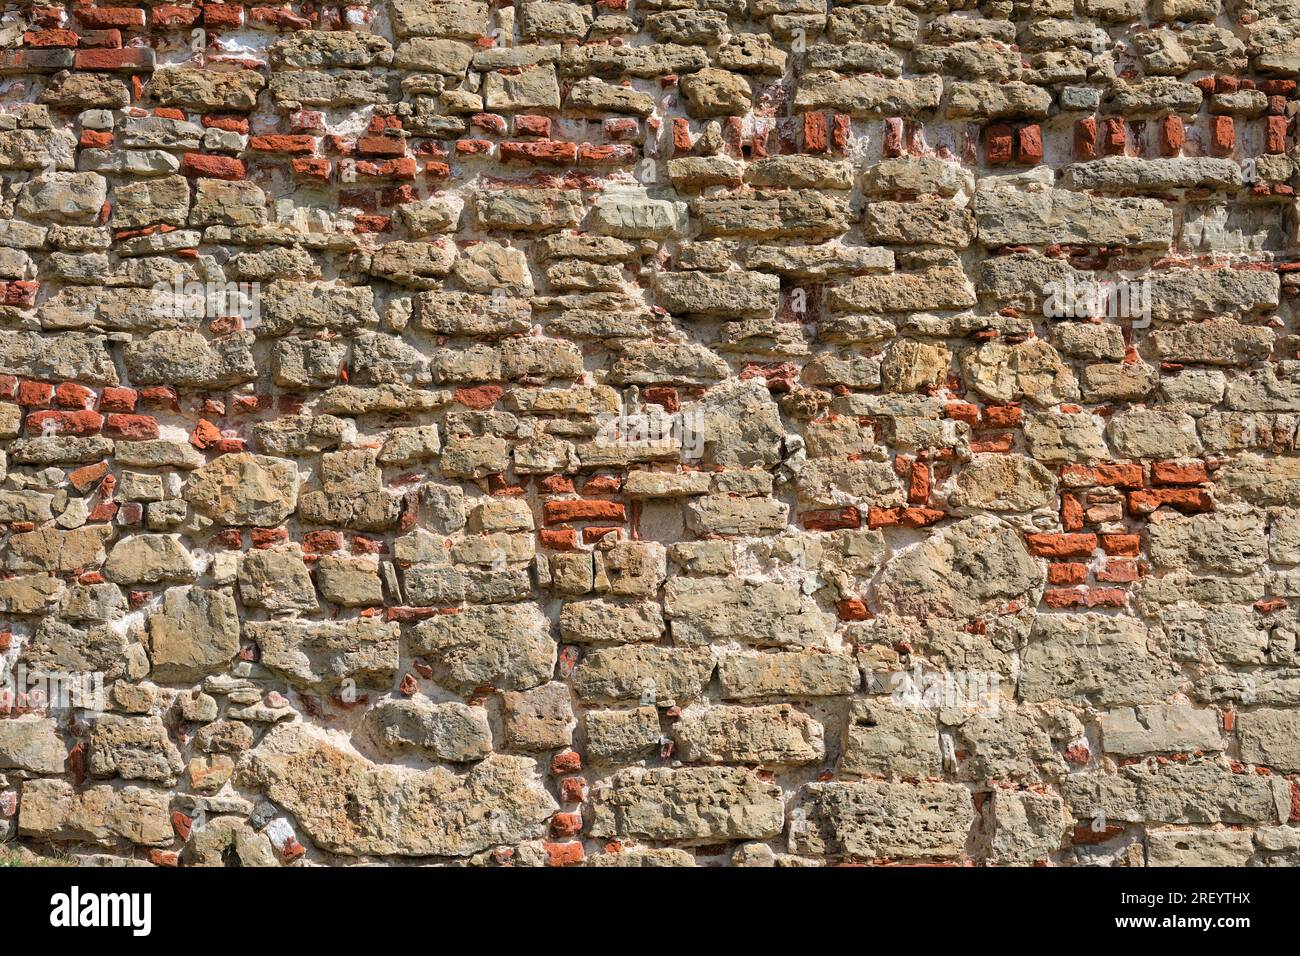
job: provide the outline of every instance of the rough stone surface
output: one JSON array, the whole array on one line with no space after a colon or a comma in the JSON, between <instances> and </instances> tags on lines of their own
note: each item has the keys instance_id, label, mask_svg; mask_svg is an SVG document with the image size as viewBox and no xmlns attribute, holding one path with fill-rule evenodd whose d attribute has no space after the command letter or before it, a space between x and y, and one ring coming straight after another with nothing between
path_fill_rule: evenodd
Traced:
<instances>
[{"instance_id":1,"label":"rough stone surface","mask_svg":"<svg viewBox=\"0 0 1300 956\"><path fill-rule=\"evenodd\" d=\"M952 784L861 783L811 783L804 788L790 828L790 851L856 859L898 858L902 859L953 858L962 854L975 815L968 790Z\"/></svg>"},{"instance_id":2,"label":"rough stone surface","mask_svg":"<svg viewBox=\"0 0 1300 956\"><path fill-rule=\"evenodd\" d=\"M510 843L542 835L546 820L556 808L555 800L541 787L535 760L494 754L461 775L440 767L421 771L370 762L358 755L336 748L297 724L274 728L249 755L241 772L249 783L265 790L269 797L290 811L317 845L342 855L465 856L499 843Z\"/></svg>"},{"instance_id":3,"label":"rough stone surface","mask_svg":"<svg viewBox=\"0 0 1300 956\"><path fill-rule=\"evenodd\" d=\"M661 769L620 771L596 788L591 797L592 811L591 833L598 837L630 837L646 839L716 842L720 840L767 839L780 834L785 823L779 787L760 778L755 772L739 768L685 768L678 770Z\"/></svg>"},{"instance_id":4,"label":"rough stone surface","mask_svg":"<svg viewBox=\"0 0 1300 956\"><path fill-rule=\"evenodd\" d=\"M1014 865L1251 865L1300 861L1287 779L1300 773L1300 218L1299 21L1289 0L635 0L363 0L343 5L87 4L9 4L0 31L0 667L94 677L104 689L79 709L0 704L0 837L111 862L266 865L818 865L857 861Z\"/></svg>"}]
</instances>

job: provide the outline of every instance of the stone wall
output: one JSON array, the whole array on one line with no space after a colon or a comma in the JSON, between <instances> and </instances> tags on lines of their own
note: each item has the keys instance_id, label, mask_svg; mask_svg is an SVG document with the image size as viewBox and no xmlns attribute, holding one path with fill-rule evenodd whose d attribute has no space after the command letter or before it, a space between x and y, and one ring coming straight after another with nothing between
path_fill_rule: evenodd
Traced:
<instances>
[{"instance_id":1,"label":"stone wall","mask_svg":"<svg viewBox=\"0 0 1300 956\"><path fill-rule=\"evenodd\" d=\"M0 27L0 563L0 651L19 693L39 674L103 681L69 710L11 694L0 720L0 833L28 851L108 864L815 865L847 861L1081 865L1300 863L1300 496L1295 117L1300 11L1294 0L597 0L375 0L374 4L166 5L7 5Z\"/></svg>"}]
</instances>

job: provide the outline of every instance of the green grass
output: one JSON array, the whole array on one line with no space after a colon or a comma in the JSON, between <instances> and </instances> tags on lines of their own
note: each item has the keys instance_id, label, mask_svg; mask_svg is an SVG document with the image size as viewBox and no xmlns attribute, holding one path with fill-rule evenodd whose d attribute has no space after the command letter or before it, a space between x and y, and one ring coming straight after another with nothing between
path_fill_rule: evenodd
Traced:
<instances>
[{"instance_id":1,"label":"green grass","mask_svg":"<svg viewBox=\"0 0 1300 956\"><path fill-rule=\"evenodd\" d=\"M68 867L77 865L75 859L65 854L59 853L49 856L42 856L25 849L8 843L0 842L0 868L33 867Z\"/></svg>"}]
</instances>

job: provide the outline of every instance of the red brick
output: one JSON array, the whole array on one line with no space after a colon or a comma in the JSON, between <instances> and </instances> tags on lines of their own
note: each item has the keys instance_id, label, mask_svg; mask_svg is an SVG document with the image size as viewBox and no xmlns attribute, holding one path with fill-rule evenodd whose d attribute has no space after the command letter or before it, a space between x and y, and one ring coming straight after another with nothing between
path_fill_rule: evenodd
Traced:
<instances>
[{"instance_id":1,"label":"red brick","mask_svg":"<svg viewBox=\"0 0 1300 956\"><path fill-rule=\"evenodd\" d=\"M623 479L616 475L596 475L582 483L582 494L616 494L623 490Z\"/></svg>"},{"instance_id":2,"label":"red brick","mask_svg":"<svg viewBox=\"0 0 1300 956\"><path fill-rule=\"evenodd\" d=\"M583 845L577 841L572 843L545 843L544 848L547 858L547 866L554 866L558 867L579 865L583 862L585 857Z\"/></svg>"},{"instance_id":3,"label":"red brick","mask_svg":"<svg viewBox=\"0 0 1300 956\"><path fill-rule=\"evenodd\" d=\"M1127 141L1127 128L1121 119L1112 117L1105 120L1102 142L1102 150L1105 155L1121 155L1125 152Z\"/></svg>"},{"instance_id":4,"label":"red brick","mask_svg":"<svg viewBox=\"0 0 1300 956\"><path fill-rule=\"evenodd\" d=\"M241 116L220 115L208 114L201 117L201 125L205 128L214 128L246 135L250 133L250 123L247 117Z\"/></svg>"},{"instance_id":5,"label":"red brick","mask_svg":"<svg viewBox=\"0 0 1300 956\"><path fill-rule=\"evenodd\" d=\"M1141 575L1140 567L1136 561L1123 559L1113 559L1107 561L1104 567L1098 569L1095 573L1095 577L1099 582L1112 583L1130 583L1138 580Z\"/></svg>"},{"instance_id":6,"label":"red brick","mask_svg":"<svg viewBox=\"0 0 1300 956\"><path fill-rule=\"evenodd\" d=\"M1005 165L1012 160L1014 143L1013 130L1009 125L998 123L985 128L986 162L991 165Z\"/></svg>"},{"instance_id":7,"label":"red brick","mask_svg":"<svg viewBox=\"0 0 1300 956\"><path fill-rule=\"evenodd\" d=\"M75 469L68 474L69 480L78 492L83 494L100 481L108 473L109 465L107 461L103 461Z\"/></svg>"},{"instance_id":8,"label":"red brick","mask_svg":"<svg viewBox=\"0 0 1300 956\"><path fill-rule=\"evenodd\" d=\"M805 529L809 531L828 531L851 528L858 528L861 523L860 513L856 507L848 506L843 508L808 512L804 512L800 516Z\"/></svg>"},{"instance_id":9,"label":"red brick","mask_svg":"<svg viewBox=\"0 0 1300 956\"><path fill-rule=\"evenodd\" d=\"M1023 416L1023 411L1019 406L1005 405L986 406L982 414L981 428L1010 428L1016 426L1021 420Z\"/></svg>"},{"instance_id":10,"label":"red brick","mask_svg":"<svg viewBox=\"0 0 1300 956\"><path fill-rule=\"evenodd\" d=\"M114 142L114 138L112 132L102 131L83 130L80 136L79 143L82 148L111 149Z\"/></svg>"},{"instance_id":11,"label":"red brick","mask_svg":"<svg viewBox=\"0 0 1300 956\"><path fill-rule=\"evenodd\" d=\"M110 30L87 30L82 33L80 40L82 48L92 48L115 49L121 48L123 44L121 32L115 29Z\"/></svg>"},{"instance_id":12,"label":"red brick","mask_svg":"<svg viewBox=\"0 0 1300 956\"><path fill-rule=\"evenodd\" d=\"M544 522L549 525L565 522L609 520L625 521L625 509L623 504L617 502L596 500L568 500L556 501L545 502L543 508Z\"/></svg>"},{"instance_id":13,"label":"red brick","mask_svg":"<svg viewBox=\"0 0 1300 956\"><path fill-rule=\"evenodd\" d=\"M406 142L403 137L397 136L377 135L373 136L363 136L357 140L357 152L359 156L380 157L400 157L406 155Z\"/></svg>"},{"instance_id":14,"label":"red brick","mask_svg":"<svg viewBox=\"0 0 1300 956\"><path fill-rule=\"evenodd\" d=\"M1109 487L1140 488L1144 482L1141 464L1104 464L1095 467L1095 480L1097 485Z\"/></svg>"},{"instance_id":15,"label":"red brick","mask_svg":"<svg viewBox=\"0 0 1300 956\"><path fill-rule=\"evenodd\" d=\"M619 527L588 526L582 529L581 536L582 542L588 545L592 545L598 542L608 535L612 534L617 535L623 530Z\"/></svg>"},{"instance_id":16,"label":"red brick","mask_svg":"<svg viewBox=\"0 0 1300 956\"><path fill-rule=\"evenodd\" d=\"M502 162L515 161L529 163L551 165L570 165L577 160L577 147L575 143L552 141L536 141L534 142L505 142L500 145L499 157Z\"/></svg>"},{"instance_id":17,"label":"red brick","mask_svg":"<svg viewBox=\"0 0 1300 956\"><path fill-rule=\"evenodd\" d=\"M193 823L193 819L189 816L181 811L177 810L172 812L171 819L174 829L178 837L183 841L188 841Z\"/></svg>"},{"instance_id":18,"label":"red brick","mask_svg":"<svg viewBox=\"0 0 1300 956\"><path fill-rule=\"evenodd\" d=\"M1211 121L1211 138L1210 149L1213 154L1219 156L1231 155L1235 148L1235 132L1233 116L1212 116Z\"/></svg>"},{"instance_id":19,"label":"red brick","mask_svg":"<svg viewBox=\"0 0 1300 956\"><path fill-rule=\"evenodd\" d=\"M515 136L536 136L549 139L551 134L551 119L547 116L522 114L514 116Z\"/></svg>"},{"instance_id":20,"label":"red brick","mask_svg":"<svg viewBox=\"0 0 1300 956\"><path fill-rule=\"evenodd\" d=\"M1055 562L1048 565L1048 584L1058 585L1082 584L1087 580L1088 570L1087 565L1079 563L1067 563Z\"/></svg>"},{"instance_id":21,"label":"red brick","mask_svg":"<svg viewBox=\"0 0 1300 956\"><path fill-rule=\"evenodd\" d=\"M578 772L583 768L580 754L574 751L565 751L555 755L552 759L550 769L553 776Z\"/></svg>"},{"instance_id":22,"label":"red brick","mask_svg":"<svg viewBox=\"0 0 1300 956\"><path fill-rule=\"evenodd\" d=\"M28 435L88 436L98 434L103 426L104 418L97 412L88 410L74 411L53 410L28 413L24 428Z\"/></svg>"},{"instance_id":23,"label":"red brick","mask_svg":"<svg viewBox=\"0 0 1300 956\"><path fill-rule=\"evenodd\" d=\"M577 532L573 529L544 529L539 532L539 539L542 546L551 550L562 551L573 551L577 549Z\"/></svg>"},{"instance_id":24,"label":"red brick","mask_svg":"<svg viewBox=\"0 0 1300 956\"><path fill-rule=\"evenodd\" d=\"M250 537L254 548L265 549L276 545L288 540L288 530L282 527L274 528L255 528L250 528Z\"/></svg>"},{"instance_id":25,"label":"red brick","mask_svg":"<svg viewBox=\"0 0 1300 956\"><path fill-rule=\"evenodd\" d=\"M249 147L251 151L291 155L309 155L315 152L317 138L306 135L295 135L275 134L269 135L252 136L249 142Z\"/></svg>"},{"instance_id":26,"label":"red brick","mask_svg":"<svg viewBox=\"0 0 1300 956\"><path fill-rule=\"evenodd\" d=\"M244 180L247 176L247 166L243 161L233 157L212 155L191 152L183 155L181 173L186 176L212 178L231 180Z\"/></svg>"},{"instance_id":27,"label":"red brick","mask_svg":"<svg viewBox=\"0 0 1300 956\"><path fill-rule=\"evenodd\" d=\"M181 27L187 27L196 23L202 14L201 8L194 6L159 5L153 8L151 22L152 28Z\"/></svg>"},{"instance_id":28,"label":"red brick","mask_svg":"<svg viewBox=\"0 0 1300 956\"><path fill-rule=\"evenodd\" d=\"M54 396L55 403L61 408L76 409L85 409L93 407L96 397L94 390L74 383L66 382L61 384L56 388Z\"/></svg>"},{"instance_id":29,"label":"red brick","mask_svg":"<svg viewBox=\"0 0 1300 956\"><path fill-rule=\"evenodd\" d=\"M834 152L839 155L846 155L852 141L852 135L851 116L847 114L835 114L832 126L832 147Z\"/></svg>"},{"instance_id":30,"label":"red brick","mask_svg":"<svg viewBox=\"0 0 1300 956\"><path fill-rule=\"evenodd\" d=\"M228 528L218 532L211 536L209 540L210 546L227 550L237 550L243 547L242 531L238 528Z\"/></svg>"},{"instance_id":31,"label":"red brick","mask_svg":"<svg viewBox=\"0 0 1300 956\"><path fill-rule=\"evenodd\" d=\"M580 803L585 799L586 787L586 780L582 777L570 777L560 781L560 792L561 802L568 803Z\"/></svg>"},{"instance_id":32,"label":"red brick","mask_svg":"<svg viewBox=\"0 0 1300 956\"><path fill-rule=\"evenodd\" d=\"M1074 129L1074 158L1083 160L1095 158L1097 154L1097 118L1089 116L1076 121Z\"/></svg>"},{"instance_id":33,"label":"red brick","mask_svg":"<svg viewBox=\"0 0 1300 956\"><path fill-rule=\"evenodd\" d=\"M578 813L559 812L552 815L550 823L551 835L555 837L571 837L581 833L583 826L582 815Z\"/></svg>"},{"instance_id":34,"label":"red brick","mask_svg":"<svg viewBox=\"0 0 1300 956\"><path fill-rule=\"evenodd\" d=\"M908 487L908 503L916 505L923 505L928 501L931 489L931 473L929 465L920 461L916 461L911 464Z\"/></svg>"},{"instance_id":35,"label":"red brick","mask_svg":"<svg viewBox=\"0 0 1300 956\"><path fill-rule=\"evenodd\" d=\"M469 126L474 129L478 129L496 135L505 135L508 127L506 119L502 116L490 113L478 113L472 115L469 120Z\"/></svg>"},{"instance_id":36,"label":"red brick","mask_svg":"<svg viewBox=\"0 0 1300 956\"><path fill-rule=\"evenodd\" d=\"M75 55L72 51L61 48L0 50L0 70L6 74L51 71L71 68Z\"/></svg>"},{"instance_id":37,"label":"red brick","mask_svg":"<svg viewBox=\"0 0 1300 956\"><path fill-rule=\"evenodd\" d=\"M1043 533L1026 535L1026 541L1030 552L1038 556L1053 558L1086 557L1091 555L1097 547L1097 536L1093 534L1063 534Z\"/></svg>"},{"instance_id":38,"label":"red brick","mask_svg":"<svg viewBox=\"0 0 1300 956\"><path fill-rule=\"evenodd\" d=\"M76 48L79 44L79 37L75 31L63 29L25 31L23 39L24 45L33 48Z\"/></svg>"},{"instance_id":39,"label":"red brick","mask_svg":"<svg viewBox=\"0 0 1300 956\"><path fill-rule=\"evenodd\" d=\"M270 7L254 6L249 9L248 16L249 23L263 23L275 28L285 30L305 30L310 29L312 25L311 21L303 17L296 16L289 11L278 7Z\"/></svg>"},{"instance_id":40,"label":"red brick","mask_svg":"<svg viewBox=\"0 0 1300 956\"><path fill-rule=\"evenodd\" d=\"M472 387L460 387L455 390L454 395L456 402L467 408L478 410L484 410L492 407L504 395L504 390L501 386L493 385L484 385Z\"/></svg>"},{"instance_id":41,"label":"red brick","mask_svg":"<svg viewBox=\"0 0 1300 956\"><path fill-rule=\"evenodd\" d=\"M1037 165L1043 161L1043 145L1041 128L1037 125L1030 125L1021 128L1017 134L1017 158L1019 163L1029 165Z\"/></svg>"},{"instance_id":42,"label":"red brick","mask_svg":"<svg viewBox=\"0 0 1300 956\"><path fill-rule=\"evenodd\" d=\"M902 517L900 508L884 508L876 506L869 506L867 522L869 528L873 529L885 527L895 527L900 525Z\"/></svg>"},{"instance_id":43,"label":"red brick","mask_svg":"<svg viewBox=\"0 0 1300 956\"><path fill-rule=\"evenodd\" d=\"M207 419L199 419L189 436L189 443L197 449L204 450L216 444L222 437L220 429Z\"/></svg>"},{"instance_id":44,"label":"red brick","mask_svg":"<svg viewBox=\"0 0 1300 956\"><path fill-rule=\"evenodd\" d=\"M1151 480L1153 484L1195 485L1207 482L1209 478L1204 462L1159 461L1152 464Z\"/></svg>"},{"instance_id":45,"label":"red brick","mask_svg":"<svg viewBox=\"0 0 1300 956\"><path fill-rule=\"evenodd\" d=\"M945 414L948 418L964 422L973 427L979 422L980 408L972 403L958 402L949 402L945 407Z\"/></svg>"},{"instance_id":46,"label":"red brick","mask_svg":"<svg viewBox=\"0 0 1300 956\"><path fill-rule=\"evenodd\" d=\"M84 26L95 29L142 29L145 24L145 11L139 8L125 7L95 7L80 5L73 7L74 16Z\"/></svg>"},{"instance_id":47,"label":"red brick","mask_svg":"<svg viewBox=\"0 0 1300 956\"><path fill-rule=\"evenodd\" d=\"M1050 608L1062 609L1086 606L1087 597L1086 590L1079 588L1049 588L1044 592L1043 601Z\"/></svg>"},{"instance_id":48,"label":"red brick","mask_svg":"<svg viewBox=\"0 0 1300 956\"><path fill-rule=\"evenodd\" d=\"M636 161L641 154L635 147L625 144L601 144L581 143L578 148L578 163L582 166L587 166L605 164L630 164Z\"/></svg>"},{"instance_id":49,"label":"red brick","mask_svg":"<svg viewBox=\"0 0 1300 956\"><path fill-rule=\"evenodd\" d=\"M18 385L15 399L18 404L25 407L47 407L52 403L54 396L54 386L48 383L25 380Z\"/></svg>"},{"instance_id":50,"label":"red brick","mask_svg":"<svg viewBox=\"0 0 1300 956\"><path fill-rule=\"evenodd\" d=\"M321 158L297 158L292 160L291 167L294 174L303 177L324 181L328 181L331 167L329 160Z\"/></svg>"},{"instance_id":51,"label":"red brick","mask_svg":"<svg viewBox=\"0 0 1300 956\"><path fill-rule=\"evenodd\" d=\"M108 415L105 424L105 433L111 437L130 440L141 440L154 439L159 436L159 427L156 419L150 416L117 413Z\"/></svg>"},{"instance_id":52,"label":"red brick","mask_svg":"<svg viewBox=\"0 0 1300 956\"><path fill-rule=\"evenodd\" d=\"M7 282L0 282L0 305L29 307L35 304L35 300L39 287L39 282L28 280L18 280Z\"/></svg>"},{"instance_id":53,"label":"red brick","mask_svg":"<svg viewBox=\"0 0 1300 956\"><path fill-rule=\"evenodd\" d=\"M1084 513L1082 505L1075 495L1064 493L1062 497L1061 516L1062 526L1065 531L1070 532L1081 531L1084 526Z\"/></svg>"},{"instance_id":54,"label":"red brick","mask_svg":"<svg viewBox=\"0 0 1300 956\"><path fill-rule=\"evenodd\" d=\"M1123 607L1127 600L1127 594L1123 589L1115 588L1101 588L1095 587L1088 590L1087 607Z\"/></svg>"},{"instance_id":55,"label":"red brick","mask_svg":"<svg viewBox=\"0 0 1300 956\"><path fill-rule=\"evenodd\" d=\"M151 48L133 47L124 49L90 50L82 50L76 53L74 63L76 70L132 72L148 72L153 70L155 61L154 52Z\"/></svg>"},{"instance_id":56,"label":"red brick","mask_svg":"<svg viewBox=\"0 0 1300 956\"><path fill-rule=\"evenodd\" d=\"M610 139L634 139L638 136L640 129L638 121L629 117L612 117L604 120L603 127L606 137Z\"/></svg>"},{"instance_id":57,"label":"red brick","mask_svg":"<svg viewBox=\"0 0 1300 956\"><path fill-rule=\"evenodd\" d=\"M209 3L203 5L203 17L205 26L223 28L238 28L243 22L243 7L234 3Z\"/></svg>"},{"instance_id":58,"label":"red brick","mask_svg":"<svg viewBox=\"0 0 1300 956\"><path fill-rule=\"evenodd\" d=\"M343 537L338 531L324 530L316 530L305 533L303 537L303 549L308 552L320 554L330 553L340 550L343 545Z\"/></svg>"},{"instance_id":59,"label":"red brick","mask_svg":"<svg viewBox=\"0 0 1300 956\"><path fill-rule=\"evenodd\" d=\"M1160 121L1159 134L1160 152L1163 157L1175 157L1180 154L1186 137L1184 124L1180 117L1170 115L1165 117Z\"/></svg>"},{"instance_id":60,"label":"red brick","mask_svg":"<svg viewBox=\"0 0 1300 956\"><path fill-rule=\"evenodd\" d=\"M865 603L861 599L847 598L838 601L836 605L838 619L845 621L861 621L869 619L871 615Z\"/></svg>"},{"instance_id":61,"label":"red brick","mask_svg":"<svg viewBox=\"0 0 1300 956\"><path fill-rule=\"evenodd\" d=\"M803 152L811 154L818 154L825 153L828 148L828 135L826 114L820 111L808 111L803 114L802 125Z\"/></svg>"},{"instance_id":62,"label":"red brick","mask_svg":"<svg viewBox=\"0 0 1300 956\"><path fill-rule=\"evenodd\" d=\"M977 453L1002 453L1010 451L1014 445L1014 437L1009 433L990 436L978 441L970 442L971 451Z\"/></svg>"},{"instance_id":63,"label":"red brick","mask_svg":"<svg viewBox=\"0 0 1300 956\"><path fill-rule=\"evenodd\" d=\"M690 129L689 121L684 118L674 118L672 125L673 145L674 155L683 155L689 152L693 145Z\"/></svg>"},{"instance_id":64,"label":"red brick","mask_svg":"<svg viewBox=\"0 0 1300 956\"><path fill-rule=\"evenodd\" d=\"M1141 536L1137 534L1115 534L1101 534L1101 545L1104 552L1108 555L1130 557L1140 555L1141 545Z\"/></svg>"},{"instance_id":65,"label":"red brick","mask_svg":"<svg viewBox=\"0 0 1300 956\"><path fill-rule=\"evenodd\" d=\"M947 513L940 509L917 507L902 508L899 517L899 523L905 526L914 528L927 527L947 517Z\"/></svg>"},{"instance_id":66,"label":"red brick","mask_svg":"<svg viewBox=\"0 0 1300 956\"><path fill-rule=\"evenodd\" d=\"M1284 154L1287 150L1286 140L1289 122L1287 116L1267 116L1266 120L1265 135L1265 154Z\"/></svg>"},{"instance_id":67,"label":"red brick","mask_svg":"<svg viewBox=\"0 0 1300 956\"><path fill-rule=\"evenodd\" d=\"M677 389L670 386L646 386L641 394L648 404L658 405L668 412L673 413L680 411L681 404Z\"/></svg>"},{"instance_id":68,"label":"red brick","mask_svg":"<svg viewBox=\"0 0 1300 956\"><path fill-rule=\"evenodd\" d=\"M538 487L540 493L550 495L563 495L575 493L575 486L573 480L563 475L549 475L539 480Z\"/></svg>"},{"instance_id":69,"label":"red brick","mask_svg":"<svg viewBox=\"0 0 1300 956\"><path fill-rule=\"evenodd\" d=\"M1128 504L1131 512L1140 515L1148 514L1165 504L1183 512L1206 512L1214 510L1214 503L1208 492L1199 488L1187 488L1166 487L1147 490L1131 491L1128 496Z\"/></svg>"},{"instance_id":70,"label":"red brick","mask_svg":"<svg viewBox=\"0 0 1300 956\"><path fill-rule=\"evenodd\" d=\"M1043 600L1049 607L1060 609L1083 607L1123 607L1126 602L1126 592L1116 588L1090 588L1084 589L1062 588L1050 588L1044 593Z\"/></svg>"}]
</instances>

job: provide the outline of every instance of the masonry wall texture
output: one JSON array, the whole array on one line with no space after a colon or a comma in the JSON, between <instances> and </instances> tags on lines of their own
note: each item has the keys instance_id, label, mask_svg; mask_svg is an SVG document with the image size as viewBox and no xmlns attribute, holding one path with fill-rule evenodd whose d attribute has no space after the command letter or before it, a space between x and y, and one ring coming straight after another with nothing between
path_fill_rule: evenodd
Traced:
<instances>
[{"instance_id":1,"label":"masonry wall texture","mask_svg":"<svg viewBox=\"0 0 1300 956\"><path fill-rule=\"evenodd\" d=\"M47 711L34 696L9 697L0 720L0 838L103 865L821 865L848 862L1007 865L1264 865L1300 863L1300 385L1297 99L1300 8L1293 0L597 0L374 0L373 4L79 3L7 5L0 23L0 650L9 672L103 675L102 710ZM1100 281L1125 284L1113 303L1086 301ZM208 297L233 283L249 294L242 308ZM1066 316L1044 308L1064 288Z\"/></svg>"}]
</instances>

